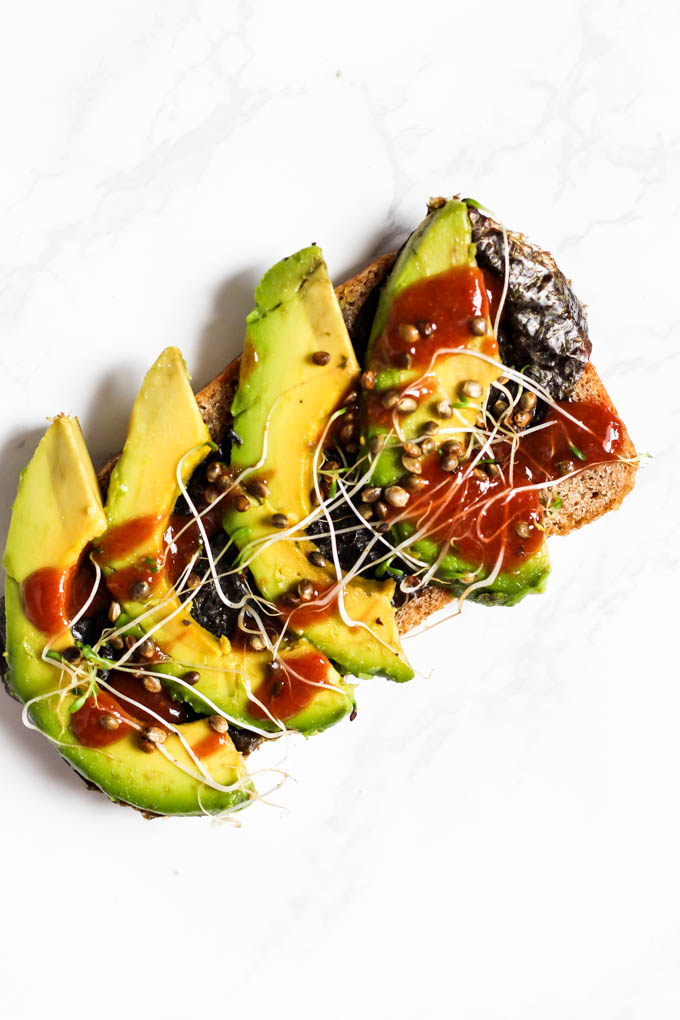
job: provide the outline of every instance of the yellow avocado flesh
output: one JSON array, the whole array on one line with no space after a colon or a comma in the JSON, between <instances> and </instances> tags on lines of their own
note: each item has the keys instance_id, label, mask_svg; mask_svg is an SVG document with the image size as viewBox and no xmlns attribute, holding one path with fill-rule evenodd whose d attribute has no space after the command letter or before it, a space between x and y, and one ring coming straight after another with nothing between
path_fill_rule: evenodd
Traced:
<instances>
[{"instance_id":1,"label":"yellow avocado flesh","mask_svg":"<svg viewBox=\"0 0 680 1020\"><path fill-rule=\"evenodd\" d=\"M76 419L61 417L49 429L21 478L4 560L8 574L6 584L7 653L10 689L28 706L30 719L44 734L58 742L59 753L80 773L110 797L149 811L174 815L229 810L250 799L251 791L241 759L228 740L204 762L214 780L225 786L239 785L235 790L216 791L198 778L192 778L157 751L150 755L140 751L134 735L126 736L102 749L80 746L70 729L70 710L78 696L67 691L72 679L59 662L41 658L50 638L25 617L20 585L29 574L46 566L67 570L76 564L87 544L103 532L106 522L95 475ZM182 734L195 747L211 733L206 721L183 725ZM196 771L178 737L169 735L164 746L165 752ZM74 644L69 630L50 642L50 648L57 650Z\"/></svg>"},{"instance_id":2,"label":"yellow avocado flesh","mask_svg":"<svg viewBox=\"0 0 680 1020\"><path fill-rule=\"evenodd\" d=\"M18 498L14 503L3 564L7 573L20 583L36 570L46 566L65 570L75 565L84 547L106 529L106 521L100 499L98 482L86 448L78 420L67 416L58 416L43 437L30 463L22 474Z\"/></svg>"},{"instance_id":3,"label":"yellow avocado flesh","mask_svg":"<svg viewBox=\"0 0 680 1020\"><path fill-rule=\"evenodd\" d=\"M411 237L398 257L381 294L369 340L366 366L376 370L375 394L392 389L402 390L423 376L419 370L387 369L372 362L375 344L387 324L391 306L397 297L412 284L457 266L475 266L475 260L469 219L465 203L452 200L429 215ZM440 426L440 438L466 442L469 429L473 426L491 385L501 373L500 361L496 358L493 364L462 351L438 357L428 380L435 386L413 413L398 417L406 441L420 435L423 423L434 419ZM373 472L373 483L382 486L395 484L403 473L400 458L401 449L395 436L387 440ZM482 397L463 407L454 407L452 417L444 419L436 411L436 404L444 398L453 404L460 403L460 385L467 380L476 380L482 385ZM391 431L387 425L369 423L366 429L366 439ZM482 352L488 337L471 336L467 350ZM487 336L492 333L492 323L488 323Z\"/></svg>"},{"instance_id":4,"label":"yellow avocado flesh","mask_svg":"<svg viewBox=\"0 0 680 1020\"><path fill-rule=\"evenodd\" d=\"M167 548L164 538L180 490L176 472L181 461L183 484L210 450L210 437L195 400L184 361L176 348L165 350L147 374L134 406L125 448L113 473L106 504L106 515L112 532L144 517L155 522L152 530L140 532L141 538L132 551L116 558L98 557L107 576L146 560L161 561ZM201 679L190 686L177 681L174 685L177 695L203 713L218 709L241 724L272 731L279 727L270 719L253 713L251 697L266 682L271 653L233 647L225 635L219 638L199 625L191 616L189 602L182 603L163 572L158 573L150 597L141 602L129 598L121 601L126 617L137 622L144 632L151 634L161 650L171 658L169 663L154 664L153 669L180 680L188 671L198 671ZM329 662L325 678L328 688L320 688L308 706L284 721L287 728L310 732L320 731L348 713L353 707L352 688L344 684ZM286 659L303 653L311 647L302 640L286 654Z\"/></svg>"},{"instance_id":5,"label":"yellow avocado flesh","mask_svg":"<svg viewBox=\"0 0 680 1020\"><path fill-rule=\"evenodd\" d=\"M401 390L423 377L423 370L402 370L386 366L381 360L379 342L389 322L393 304L407 288L429 277L435 277L454 267L477 266L467 205L452 199L436 210L432 210L403 247L382 290L368 343L367 366L376 372L376 394L393 388ZM420 402L416 411L397 418L406 441L421 435L424 421L435 421L439 427L435 441L456 440L465 448L480 411L485 407L490 388L504 371L495 344L490 348L487 343L493 336L493 327L488 318L486 336L471 335L465 346L437 357L427 378L434 388ZM546 542L518 569L504 571L487 587L475 593L473 598L493 604L513 605L530 592L543 590L550 570ZM373 482L381 487L399 483L404 471L401 461L402 447L392 434L387 440L373 472ZM475 572L479 564L464 561L453 548L439 562L437 579L455 584L461 574ZM425 535L408 550L422 562L435 563L442 550L438 542ZM460 395L464 381L477 381L482 388L479 398L467 400ZM415 525L407 520L392 529L397 541L406 541L415 530ZM378 434L388 432L388 426L366 420L365 437L368 442ZM452 405L452 416L443 418L436 406L444 398ZM487 360L474 354L485 354Z\"/></svg>"},{"instance_id":6,"label":"yellow avocado flesh","mask_svg":"<svg viewBox=\"0 0 680 1020\"><path fill-rule=\"evenodd\" d=\"M285 514L289 528L304 520L312 512L313 457L331 416L342 404L343 398L357 383L359 368L320 249L313 245L278 263L266 274L256 292L256 310L249 315L238 389L232 409L235 430L243 442L232 449L231 466L244 474L244 484L257 479L266 482L270 495L260 503L253 499L247 512L227 511L223 523L242 552L242 562L249 567L262 594L273 602L307 578L322 592L338 580L332 567L313 566L307 558L317 547L300 532L292 539L272 526L273 514ZM314 624L305 623L302 633L344 671L356 674L383 674L401 682L414 675L401 650L391 599L395 585L358 578L345 585L343 598L349 626L337 609ZM325 365L316 364L312 356L324 351L329 356Z\"/></svg>"}]
</instances>

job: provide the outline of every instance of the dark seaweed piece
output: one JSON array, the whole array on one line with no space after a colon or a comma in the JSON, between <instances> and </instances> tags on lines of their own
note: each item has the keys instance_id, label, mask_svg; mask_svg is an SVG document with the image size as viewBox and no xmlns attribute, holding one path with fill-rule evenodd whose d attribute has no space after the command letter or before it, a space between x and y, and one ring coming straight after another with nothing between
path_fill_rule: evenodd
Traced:
<instances>
[{"instance_id":1,"label":"dark seaweed piece","mask_svg":"<svg viewBox=\"0 0 680 1020\"><path fill-rule=\"evenodd\" d=\"M354 512L343 502L330 513L336 532L336 540L340 565L344 571L349 571L354 565L367 547L376 538L367 526L360 524ZM318 537L321 533L328 532L328 523L323 513L319 519L312 521L307 527L307 532L313 539L318 548L328 560L332 563L332 550L330 537ZM382 557L387 550L386 544L377 538L362 565L369 564ZM346 528L355 529L348 533L338 534L339 530Z\"/></svg>"},{"instance_id":2,"label":"dark seaweed piece","mask_svg":"<svg viewBox=\"0 0 680 1020\"><path fill-rule=\"evenodd\" d=\"M71 628L74 640L82 642L83 644L94 645L99 638L106 627L111 627L107 619L106 613L102 612L95 615L83 617L76 623Z\"/></svg>"},{"instance_id":3,"label":"dark seaweed piece","mask_svg":"<svg viewBox=\"0 0 680 1020\"><path fill-rule=\"evenodd\" d=\"M509 285L499 338L500 355L504 363L517 369L527 367L527 375L540 384L557 400L564 399L573 389L582 373L591 351L584 308L550 255L528 241L520 234L507 230L509 261ZM478 264L503 278L504 274L504 242L502 228L492 219L470 205L469 213Z\"/></svg>"},{"instance_id":4,"label":"dark seaweed piece","mask_svg":"<svg viewBox=\"0 0 680 1020\"><path fill-rule=\"evenodd\" d=\"M245 757L257 749L262 742L264 738L258 734L254 733L230 723L228 731L230 737L237 751Z\"/></svg>"},{"instance_id":5,"label":"dark seaweed piece","mask_svg":"<svg viewBox=\"0 0 680 1020\"><path fill-rule=\"evenodd\" d=\"M213 580L209 579L198 589L191 603L190 611L193 618L202 626L218 637L224 635L229 637L235 628L240 610L226 605L220 598ZM244 576L238 573L230 573L220 577L220 587L231 603L239 603L248 592ZM222 531L209 540L213 557L217 557L227 543L227 536ZM194 569L201 577L208 571L208 559L200 556ZM219 560L218 571L220 575L233 566L228 554Z\"/></svg>"}]
</instances>

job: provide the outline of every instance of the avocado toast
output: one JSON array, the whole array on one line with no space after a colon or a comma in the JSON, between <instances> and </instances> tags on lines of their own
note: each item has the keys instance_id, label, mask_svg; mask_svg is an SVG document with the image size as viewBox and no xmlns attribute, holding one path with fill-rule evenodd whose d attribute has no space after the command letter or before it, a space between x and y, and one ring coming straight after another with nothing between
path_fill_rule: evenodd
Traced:
<instances>
[{"instance_id":1,"label":"avocado toast","mask_svg":"<svg viewBox=\"0 0 680 1020\"><path fill-rule=\"evenodd\" d=\"M314 245L277 264L263 278L247 323L244 354L194 397L180 352L168 348L152 367L137 398L123 455L99 473L99 490L76 419L56 418L22 478L5 553L8 689L25 703L25 717L50 737L71 766L112 798L153 814L223 813L239 809L257 797L243 759L259 742L287 730L315 734L355 711L355 682L379 675L402 683L414 675L399 638L456 598L509 606L544 588L549 569L546 538L576 528L618 505L635 482L635 450L592 365L583 309L549 255L497 224L474 203L437 199L397 256L387 254L333 292L321 251ZM36 493L43 487L51 496L38 515Z\"/></svg>"}]
</instances>

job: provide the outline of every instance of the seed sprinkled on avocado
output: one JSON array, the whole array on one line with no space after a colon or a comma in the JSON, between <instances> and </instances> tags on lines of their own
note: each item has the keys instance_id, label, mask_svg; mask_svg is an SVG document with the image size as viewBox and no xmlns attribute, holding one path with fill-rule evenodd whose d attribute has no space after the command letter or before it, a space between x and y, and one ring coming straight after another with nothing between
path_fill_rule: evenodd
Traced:
<instances>
[{"instance_id":1,"label":"seed sprinkled on avocado","mask_svg":"<svg viewBox=\"0 0 680 1020\"><path fill-rule=\"evenodd\" d=\"M225 734L228 730L229 725L227 719L220 715L216 714L210 716L208 721L211 728L219 734Z\"/></svg>"},{"instance_id":2,"label":"seed sprinkled on avocado","mask_svg":"<svg viewBox=\"0 0 680 1020\"><path fill-rule=\"evenodd\" d=\"M192 670L184 673L181 678L184 682L192 686L199 682L200 678L200 674L197 670Z\"/></svg>"},{"instance_id":3,"label":"seed sprinkled on avocado","mask_svg":"<svg viewBox=\"0 0 680 1020\"><path fill-rule=\"evenodd\" d=\"M408 323L401 323L398 328L398 334L401 340L407 343L416 343L420 338L420 333L418 329L415 325Z\"/></svg>"},{"instance_id":4,"label":"seed sprinkled on avocado","mask_svg":"<svg viewBox=\"0 0 680 1020\"><path fill-rule=\"evenodd\" d=\"M120 721L113 713L105 713L99 717L99 723L106 731L114 731L118 729L120 725Z\"/></svg>"},{"instance_id":5,"label":"seed sprinkled on avocado","mask_svg":"<svg viewBox=\"0 0 680 1020\"><path fill-rule=\"evenodd\" d=\"M119 603L115 601L112 601L108 609L107 616L109 622L113 623L117 620L121 613L121 607Z\"/></svg>"},{"instance_id":6,"label":"seed sprinkled on avocado","mask_svg":"<svg viewBox=\"0 0 680 1020\"><path fill-rule=\"evenodd\" d=\"M249 637L249 645L252 650L257 651L263 651L266 646L264 639L259 635L256 634Z\"/></svg>"},{"instance_id":7,"label":"seed sprinkled on avocado","mask_svg":"<svg viewBox=\"0 0 680 1020\"><path fill-rule=\"evenodd\" d=\"M247 512L250 508L251 504L249 498L244 494L239 494L233 499L232 504L238 513L242 513Z\"/></svg>"},{"instance_id":8,"label":"seed sprinkled on avocado","mask_svg":"<svg viewBox=\"0 0 680 1020\"><path fill-rule=\"evenodd\" d=\"M473 335L478 336L484 336L487 332L487 323L485 318L480 316L475 316L470 321L470 328Z\"/></svg>"},{"instance_id":9,"label":"seed sprinkled on avocado","mask_svg":"<svg viewBox=\"0 0 680 1020\"><path fill-rule=\"evenodd\" d=\"M421 448L418 444L410 442L404 442L403 447L404 453L410 457L419 458L422 456L422 452Z\"/></svg>"},{"instance_id":10,"label":"seed sprinkled on avocado","mask_svg":"<svg viewBox=\"0 0 680 1020\"><path fill-rule=\"evenodd\" d=\"M413 396L404 396L397 402L397 411L402 414L414 413L418 406L418 402Z\"/></svg>"},{"instance_id":11,"label":"seed sprinkled on avocado","mask_svg":"<svg viewBox=\"0 0 680 1020\"><path fill-rule=\"evenodd\" d=\"M139 740L138 745L140 750L148 754L153 753L156 749L156 745L154 742L143 736Z\"/></svg>"},{"instance_id":12,"label":"seed sprinkled on avocado","mask_svg":"<svg viewBox=\"0 0 680 1020\"><path fill-rule=\"evenodd\" d=\"M460 389L463 396L472 399L479 399L482 395L483 389L480 383L476 380L465 380L461 385Z\"/></svg>"},{"instance_id":13,"label":"seed sprinkled on avocado","mask_svg":"<svg viewBox=\"0 0 680 1020\"><path fill-rule=\"evenodd\" d=\"M390 410L394 408L399 403L400 397L398 391L394 390L388 390L383 393L380 400L381 404L385 409Z\"/></svg>"},{"instance_id":14,"label":"seed sprinkled on avocado","mask_svg":"<svg viewBox=\"0 0 680 1020\"><path fill-rule=\"evenodd\" d=\"M350 421L340 429L339 436L339 440L344 446L348 446L355 438L356 434L355 426Z\"/></svg>"},{"instance_id":15,"label":"seed sprinkled on avocado","mask_svg":"<svg viewBox=\"0 0 680 1020\"><path fill-rule=\"evenodd\" d=\"M410 498L407 490L397 485L386 487L384 495L387 502L394 507L402 507L406 505Z\"/></svg>"},{"instance_id":16,"label":"seed sprinkled on avocado","mask_svg":"<svg viewBox=\"0 0 680 1020\"><path fill-rule=\"evenodd\" d=\"M455 471L458 467L459 462L457 457L451 453L443 457L441 463L441 467L444 472L451 473Z\"/></svg>"},{"instance_id":17,"label":"seed sprinkled on avocado","mask_svg":"<svg viewBox=\"0 0 680 1020\"><path fill-rule=\"evenodd\" d=\"M272 526L278 529L285 529L288 523L286 515L282 513L274 513L271 518L271 522Z\"/></svg>"},{"instance_id":18,"label":"seed sprinkled on avocado","mask_svg":"<svg viewBox=\"0 0 680 1020\"><path fill-rule=\"evenodd\" d=\"M313 551L308 554L308 559L311 564L317 567L322 568L327 565L327 561L323 554L317 551Z\"/></svg>"},{"instance_id":19,"label":"seed sprinkled on avocado","mask_svg":"<svg viewBox=\"0 0 680 1020\"><path fill-rule=\"evenodd\" d=\"M312 356L312 360L316 365L323 366L327 365L330 360L330 353L327 351L320 350L322 351L316 351Z\"/></svg>"},{"instance_id":20,"label":"seed sprinkled on avocado","mask_svg":"<svg viewBox=\"0 0 680 1020\"><path fill-rule=\"evenodd\" d=\"M361 387L366 390L370 390L375 387L376 377L376 373L372 370L368 370L363 372L360 379Z\"/></svg>"},{"instance_id":21,"label":"seed sprinkled on avocado","mask_svg":"<svg viewBox=\"0 0 680 1020\"><path fill-rule=\"evenodd\" d=\"M255 480L250 482L247 487L249 492L255 497L261 499L266 499L270 494L270 490L264 481L259 480Z\"/></svg>"},{"instance_id":22,"label":"seed sprinkled on avocado","mask_svg":"<svg viewBox=\"0 0 680 1020\"><path fill-rule=\"evenodd\" d=\"M370 504L379 500L382 493L382 489L376 486L372 486L363 490L361 497L362 502Z\"/></svg>"},{"instance_id":23,"label":"seed sprinkled on avocado","mask_svg":"<svg viewBox=\"0 0 680 1020\"><path fill-rule=\"evenodd\" d=\"M159 726L151 725L142 730L143 738L155 744L160 744L165 742L167 734L165 729Z\"/></svg>"},{"instance_id":24,"label":"seed sprinkled on avocado","mask_svg":"<svg viewBox=\"0 0 680 1020\"><path fill-rule=\"evenodd\" d=\"M427 436L431 436L435 434L439 431L439 427L438 423L432 420L427 420L422 424L421 429L422 433Z\"/></svg>"},{"instance_id":25,"label":"seed sprinkled on avocado","mask_svg":"<svg viewBox=\"0 0 680 1020\"><path fill-rule=\"evenodd\" d=\"M310 601L316 596L316 588L313 582L308 579L303 579L298 583L297 590L299 596L302 601Z\"/></svg>"},{"instance_id":26,"label":"seed sprinkled on avocado","mask_svg":"<svg viewBox=\"0 0 680 1020\"><path fill-rule=\"evenodd\" d=\"M130 593L133 600L137 601L145 599L150 595L150 585L145 580L140 580L133 583L130 590Z\"/></svg>"},{"instance_id":27,"label":"seed sprinkled on avocado","mask_svg":"<svg viewBox=\"0 0 680 1020\"><path fill-rule=\"evenodd\" d=\"M422 474L422 465L420 459L405 455L401 457L401 463L405 470L411 474L415 474L417 475Z\"/></svg>"},{"instance_id":28,"label":"seed sprinkled on avocado","mask_svg":"<svg viewBox=\"0 0 680 1020\"><path fill-rule=\"evenodd\" d=\"M408 474L402 479L402 483L406 489L410 492L418 491L424 488L428 484L426 479L422 478L422 476L417 474Z\"/></svg>"},{"instance_id":29,"label":"seed sprinkled on avocado","mask_svg":"<svg viewBox=\"0 0 680 1020\"><path fill-rule=\"evenodd\" d=\"M138 652L141 658L148 660L152 659L155 656L157 647L155 643L152 639L148 638L139 646Z\"/></svg>"},{"instance_id":30,"label":"seed sprinkled on avocado","mask_svg":"<svg viewBox=\"0 0 680 1020\"><path fill-rule=\"evenodd\" d=\"M436 405L435 410L439 417L447 419L452 417L453 412L449 399L441 399Z\"/></svg>"},{"instance_id":31,"label":"seed sprinkled on avocado","mask_svg":"<svg viewBox=\"0 0 680 1020\"><path fill-rule=\"evenodd\" d=\"M513 417L513 422L517 429L523 429L528 426L531 420L531 412L523 410L516 413Z\"/></svg>"}]
</instances>

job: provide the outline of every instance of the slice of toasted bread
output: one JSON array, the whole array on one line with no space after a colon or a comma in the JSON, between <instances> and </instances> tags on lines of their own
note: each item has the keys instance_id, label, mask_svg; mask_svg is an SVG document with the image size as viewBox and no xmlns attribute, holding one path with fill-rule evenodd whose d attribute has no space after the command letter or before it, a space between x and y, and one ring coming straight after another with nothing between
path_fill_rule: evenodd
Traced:
<instances>
[{"instance_id":1,"label":"slice of toasted bread","mask_svg":"<svg viewBox=\"0 0 680 1020\"><path fill-rule=\"evenodd\" d=\"M634 485L638 463L618 461L587 468L554 488L562 500L560 511L546 516L544 523L546 535L564 535L618 507ZM336 291L347 327L356 346L361 349L370 328L379 288L393 264L395 253L389 253L379 257L354 277L337 287ZM196 394L201 413L215 442L223 440L230 423L229 413L237 386L240 358L235 358L219 375ZM397 610L398 631L403 634L419 625L430 615L450 603L452 596L446 589L433 585L422 591ZM616 415L616 410L592 363L588 363L571 397L576 402L586 400L599 403ZM102 491L106 492L116 456L102 468L98 475ZM624 457L635 458L635 449L626 431L624 437Z\"/></svg>"}]
</instances>

